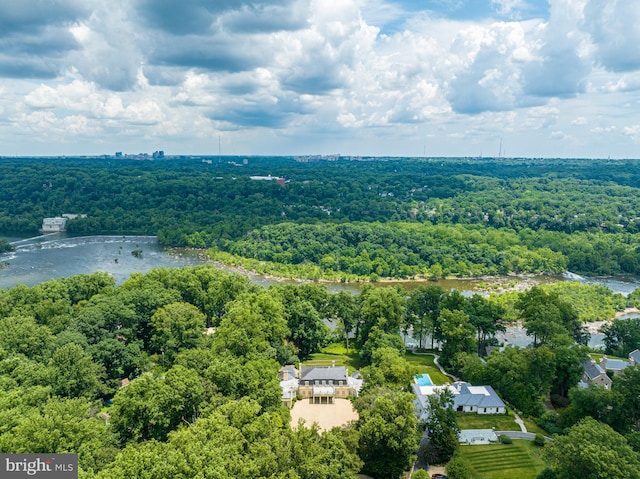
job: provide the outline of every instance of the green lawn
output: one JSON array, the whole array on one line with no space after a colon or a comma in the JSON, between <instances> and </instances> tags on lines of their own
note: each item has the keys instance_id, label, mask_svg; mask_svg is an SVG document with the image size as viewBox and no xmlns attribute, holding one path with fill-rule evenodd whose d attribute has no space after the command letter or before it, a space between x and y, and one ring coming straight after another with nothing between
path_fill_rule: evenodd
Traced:
<instances>
[{"instance_id":1,"label":"green lawn","mask_svg":"<svg viewBox=\"0 0 640 479\"><path fill-rule=\"evenodd\" d=\"M483 415L468 413L470 414L456 413L456 421L460 429L489 429L494 428L499 431L503 430L520 431L520 426L516 423L512 414L510 413L505 415L501 414Z\"/></svg>"},{"instance_id":2,"label":"green lawn","mask_svg":"<svg viewBox=\"0 0 640 479\"><path fill-rule=\"evenodd\" d=\"M605 355L601 353L595 353L591 352L590 354L589 352L589 356L597 362L599 363L602 358ZM607 355L608 360L609 359L615 359L628 361L628 357L619 357L611 355Z\"/></svg>"},{"instance_id":3,"label":"green lawn","mask_svg":"<svg viewBox=\"0 0 640 479\"><path fill-rule=\"evenodd\" d=\"M418 367L418 373L428 373L434 385L442 385L446 383L451 383L452 379L442 374L434 362L434 357L431 355L414 354L408 351L405 355L405 359L410 363Z\"/></svg>"},{"instance_id":4,"label":"green lawn","mask_svg":"<svg viewBox=\"0 0 640 479\"><path fill-rule=\"evenodd\" d=\"M541 458L541 449L534 445L532 441L514 440L512 445L497 444L493 445L469 445L460 446L457 453L467 460L472 469L474 479L535 479L540 472L547 466Z\"/></svg>"},{"instance_id":5,"label":"green lawn","mask_svg":"<svg viewBox=\"0 0 640 479\"><path fill-rule=\"evenodd\" d=\"M528 432L531 432L535 434L541 434L546 436L550 436L550 434L532 421L524 418L522 418L524 422Z\"/></svg>"},{"instance_id":6,"label":"green lawn","mask_svg":"<svg viewBox=\"0 0 640 479\"><path fill-rule=\"evenodd\" d=\"M360 359L357 349L350 344L349 355L343 343L334 343L323 348L321 352L312 354L309 359L302 363L306 366L330 366L334 360L336 366L346 366L349 370L350 374L354 371L358 370L363 366ZM441 385L453 381L441 373L434 363L434 357L430 355L417 355L407 351L405 358L408 362L416 367L418 373L425 373L429 374L433 383L437 385Z\"/></svg>"},{"instance_id":7,"label":"green lawn","mask_svg":"<svg viewBox=\"0 0 640 479\"><path fill-rule=\"evenodd\" d=\"M487 415L456 413L456 421L460 429L490 429L494 426L496 430L505 430L520 431L520 427L515 421L512 413L509 409L507 415ZM536 434L540 433L547 436L550 434L530 420L523 418L527 431Z\"/></svg>"},{"instance_id":8,"label":"green lawn","mask_svg":"<svg viewBox=\"0 0 640 479\"><path fill-rule=\"evenodd\" d=\"M356 349L350 346L348 355L346 351L345 345L338 343L327 346L321 350L323 352L312 354L309 359L302 363L306 366L331 366L334 360L336 366L346 366L349 370L349 374L361 368L362 366L359 355Z\"/></svg>"}]
</instances>

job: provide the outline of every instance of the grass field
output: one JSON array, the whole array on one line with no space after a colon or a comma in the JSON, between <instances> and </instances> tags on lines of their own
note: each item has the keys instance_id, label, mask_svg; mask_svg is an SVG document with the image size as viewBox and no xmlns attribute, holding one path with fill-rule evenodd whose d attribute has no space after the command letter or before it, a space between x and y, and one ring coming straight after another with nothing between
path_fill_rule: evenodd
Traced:
<instances>
[{"instance_id":1,"label":"grass field","mask_svg":"<svg viewBox=\"0 0 640 479\"><path fill-rule=\"evenodd\" d=\"M589 356L597 362L601 362L600 361L604 355L605 354L599 353L595 353L591 352L590 354L589 352ZM624 360L627 361L629 357L620 357L611 355L607 355L607 358L610 359Z\"/></svg>"},{"instance_id":2,"label":"grass field","mask_svg":"<svg viewBox=\"0 0 640 479\"><path fill-rule=\"evenodd\" d=\"M484 445L460 446L457 453L467 460L472 469L474 479L535 479L540 472L547 466L541 458L541 449L534 445L532 441L514 440L512 445Z\"/></svg>"},{"instance_id":3,"label":"grass field","mask_svg":"<svg viewBox=\"0 0 640 479\"><path fill-rule=\"evenodd\" d=\"M520 427L514 420L514 416L510 413L505 415L501 414L490 415L468 414L456 413L456 421L460 429L489 429L494 428L499 431L520 431Z\"/></svg>"},{"instance_id":4,"label":"grass field","mask_svg":"<svg viewBox=\"0 0 640 479\"><path fill-rule=\"evenodd\" d=\"M313 354L308 360L302 363L306 366L331 366L334 360L336 366L346 366L349 370L349 374L361 368L362 366L358 351L350 345L349 354L346 353L346 349L344 345L339 343L335 343L322 349L322 352Z\"/></svg>"},{"instance_id":5,"label":"grass field","mask_svg":"<svg viewBox=\"0 0 640 479\"><path fill-rule=\"evenodd\" d=\"M535 434L542 434L546 436L550 436L550 433L546 431L540 427L532 421L524 418L522 418L526 428L528 432L531 432Z\"/></svg>"},{"instance_id":6,"label":"grass field","mask_svg":"<svg viewBox=\"0 0 640 479\"><path fill-rule=\"evenodd\" d=\"M309 359L302 363L306 366L330 366L334 360L336 366L346 366L349 370L350 374L363 366L360 359L357 349L350 345L349 354L347 354L344 344L339 343L335 343L323 348L321 352L313 354ZM418 373L425 373L429 374L433 383L437 385L441 385L451 381L451 379L441 373L437 366L435 366L433 356L429 355L417 355L407 351L405 358L408 362L416 367Z\"/></svg>"}]
</instances>

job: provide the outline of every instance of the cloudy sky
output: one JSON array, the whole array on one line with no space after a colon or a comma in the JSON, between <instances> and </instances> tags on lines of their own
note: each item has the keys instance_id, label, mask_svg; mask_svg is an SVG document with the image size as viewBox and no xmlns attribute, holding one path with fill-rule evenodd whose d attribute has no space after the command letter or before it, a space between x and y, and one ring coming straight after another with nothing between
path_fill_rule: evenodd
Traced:
<instances>
[{"instance_id":1,"label":"cloudy sky","mask_svg":"<svg viewBox=\"0 0 640 479\"><path fill-rule=\"evenodd\" d=\"M640 158L640 1L634 0L303 0L0 0L0 156L17 155L132 153L163 150L168 154L218 154L240 155L341 153L347 155L446 156L498 156L502 140L502 156Z\"/></svg>"}]
</instances>

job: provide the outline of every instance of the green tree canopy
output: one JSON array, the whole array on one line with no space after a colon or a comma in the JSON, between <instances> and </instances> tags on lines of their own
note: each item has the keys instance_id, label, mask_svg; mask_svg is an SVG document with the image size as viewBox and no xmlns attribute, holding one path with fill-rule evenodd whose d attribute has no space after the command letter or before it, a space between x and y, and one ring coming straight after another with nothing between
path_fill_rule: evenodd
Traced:
<instances>
[{"instance_id":1,"label":"green tree canopy","mask_svg":"<svg viewBox=\"0 0 640 479\"><path fill-rule=\"evenodd\" d=\"M543 453L554 469L559 479L572 479L578 477L598 479L640 479L640 455L632 450L624 437L607 425L601 423L592 418L588 417L570 429L566 436L559 436L545 446Z\"/></svg>"},{"instance_id":2,"label":"green tree canopy","mask_svg":"<svg viewBox=\"0 0 640 479\"><path fill-rule=\"evenodd\" d=\"M167 305L158 309L151 318L150 322L153 329L151 344L154 352L162 352L170 364L179 351L195 347L202 338L205 330L206 322L205 316L192 304L180 302Z\"/></svg>"},{"instance_id":3,"label":"green tree canopy","mask_svg":"<svg viewBox=\"0 0 640 479\"><path fill-rule=\"evenodd\" d=\"M364 471L375 477L397 478L408 468L415 459L415 453L419 443L420 435L417 429L417 422L413 400L414 394L381 388L371 390L365 395L360 396L354 404L359 413L359 418L357 426L360 434L359 451L360 456L364 463Z\"/></svg>"}]
</instances>

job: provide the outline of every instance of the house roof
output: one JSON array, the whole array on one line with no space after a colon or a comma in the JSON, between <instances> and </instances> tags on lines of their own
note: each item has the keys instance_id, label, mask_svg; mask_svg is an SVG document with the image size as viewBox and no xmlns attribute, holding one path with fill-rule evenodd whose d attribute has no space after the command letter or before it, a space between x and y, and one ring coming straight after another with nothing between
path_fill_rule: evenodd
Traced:
<instances>
[{"instance_id":1,"label":"house roof","mask_svg":"<svg viewBox=\"0 0 640 479\"><path fill-rule=\"evenodd\" d=\"M334 367L302 367L301 380L339 380L346 381L347 379L346 368L342 366L338 366Z\"/></svg>"},{"instance_id":2,"label":"house roof","mask_svg":"<svg viewBox=\"0 0 640 479\"><path fill-rule=\"evenodd\" d=\"M493 389L492 387L487 385L481 386L473 386L468 383L463 382L461 383L456 383L459 389L459 393L454 398L454 408L461 406L474 406L483 408L488 407L494 408L499 407L505 407L504 403Z\"/></svg>"},{"instance_id":3,"label":"house roof","mask_svg":"<svg viewBox=\"0 0 640 479\"><path fill-rule=\"evenodd\" d=\"M347 385L353 389L356 393L356 395L358 395L363 385L363 381L362 379L352 376L347 378Z\"/></svg>"},{"instance_id":4,"label":"house roof","mask_svg":"<svg viewBox=\"0 0 640 479\"><path fill-rule=\"evenodd\" d=\"M585 373L589 380L593 380L601 375L606 373L605 372L600 365L590 360L588 360L582 363Z\"/></svg>"},{"instance_id":5,"label":"house roof","mask_svg":"<svg viewBox=\"0 0 640 479\"><path fill-rule=\"evenodd\" d=\"M626 368L629 364L627 361L615 359L607 359L606 364L606 369L609 370L618 371Z\"/></svg>"},{"instance_id":6,"label":"house roof","mask_svg":"<svg viewBox=\"0 0 640 479\"><path fill-rule=\"evenodd\" d=\"M454 396L453 408L456 409L460 406L473 406L483 408L494 408L505 407L505 403L500 398L492 387L487 385L477 386L473 386L469 383L465 382L457 382L452 385L440 386L419 386L416 384L412 385L419 404L422 408L426 407L426 397L437 392L444 389L448 389Z\"/></svg>"},{"instance_id":7,"label":"house roof","mask_svg":"<svg viewBox=\"0 0 640 479\"><path fill-rule=\"evenodd\" d=\"M279 372L281 373L286 372L293 377L297 377L297 369L292 365L285 365L280 368Z\"/></svg>"},{"instance_id":8,"label":"house roof","mask_svg":"<svg viewBox=\"0 0 640 479\"><path fill-rule=\"evenodd\" d=\"M640 350L638 349L637 349L629 353L629 358L630 360L633 359L635 363L636 364L640 364Z\"/></svg>"}]
</instances>

